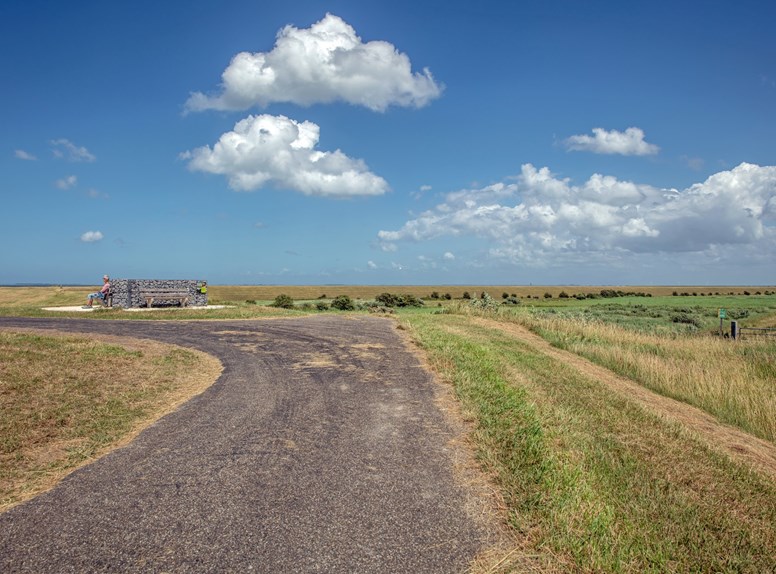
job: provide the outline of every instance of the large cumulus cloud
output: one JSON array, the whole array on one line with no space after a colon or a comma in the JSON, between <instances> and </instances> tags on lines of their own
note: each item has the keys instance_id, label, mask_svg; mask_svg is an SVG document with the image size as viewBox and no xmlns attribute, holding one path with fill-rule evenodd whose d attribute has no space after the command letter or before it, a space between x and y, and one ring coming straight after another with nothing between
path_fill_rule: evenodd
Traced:
<instances>
[{"instance_id":1,"label":"large cumulus cloud","mask_svg":"<svg viewBox=\"0 0 776 574\"><path fill-rule=\"evenodd\" d=\"M300 29L290 25L279 31L274 49L267 53L241 52L235 56L222 75L222 92L211 96L198 92L191 95L186 104L186 111L198 111L207 109L228 110L244 110L254 106L266 106L274 102L291 102L303 105L343 101L381 112L391 105L421 107L441 94L442 87L436 83L428 68L413 74L409 57L399 52L392 44L382 41L363 42L350 25L335 15L327 14L324 18L307 29Z\"/></svg>"},{"instance_id":2,"label":"large cumulus cloud","mask_svg":"<svg viewBox=\"0 0 776 574\"><path fill-rule=\"evenodd\" d=\"M595 174L580 186L555 176L546 167L539 169L527 163L514 183L501 183L480 189L464 190L448 194L444 202L408 221L400 229L379 231L378 237L384 246L393 246L402 241L423 241L445 236L471 236L488 240L492 258L523 264L544 264L549 261L601 261L615 254L676 254L703 253L717 258L724 253L741 256L748 250L761 254L776 253L776 166L763 166L743 163L734 169L718 173L684 190L663 189Z\"/></svg>"},{"instance_id":3,"label":"large cumulus cloud","mask_svg":"<svg viewBox=\"0 0 776 574\"><path fill-rule=\"evenodd\" d=\"M205 146L181 154L182 158L188 160L189 169L227 176L230 187L238 191L253 191L270 184L310 195L343 197L361 195L380 195L388 190L388 184L384 179L370 172L364 161L350 158L340 151L324 152L315 149L319 140L319 126L309 121L298 122L284 116L260 115L247 117L237 123L232 131L223 134L213 147Z\"/></svg>"}]
</instances>

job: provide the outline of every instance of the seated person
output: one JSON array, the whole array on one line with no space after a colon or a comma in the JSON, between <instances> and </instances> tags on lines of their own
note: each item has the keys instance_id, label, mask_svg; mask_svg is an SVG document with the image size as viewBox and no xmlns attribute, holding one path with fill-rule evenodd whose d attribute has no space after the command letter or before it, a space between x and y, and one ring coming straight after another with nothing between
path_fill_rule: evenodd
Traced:
<instances>
[{"instance_id":1,"label":"seated person","mask_svg":"<svg viewBox=\"0 0 776 574\"><path fill-rule=\"evenodd\" d=\"M92 307L94 299L98 299L104 301L108 294L111 286L109 280L109 276L104 274L103 279L104 284L100 291L93 293L89 294L87 298L88 300L87 304L83 308L87 309Z\"/></svg>"}]
</instances>

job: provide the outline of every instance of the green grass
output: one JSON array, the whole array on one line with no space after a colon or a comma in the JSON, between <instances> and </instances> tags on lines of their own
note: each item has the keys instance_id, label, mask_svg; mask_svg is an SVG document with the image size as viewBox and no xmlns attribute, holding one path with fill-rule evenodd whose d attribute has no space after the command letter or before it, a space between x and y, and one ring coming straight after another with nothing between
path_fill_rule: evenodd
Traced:
<instances>
[{"instance_id":1,"label":"green grass","mask_svg":"<svg viewBox=\"0 0 776 574\"><path fill-rule=\"evenodd\" d=\"M677 427L612 393L601 384L499 332L474 326L463 316L409 314L403 317L408 329L429 354L435 366L454 387L466 413L476 421L474 435L480 461L496 477L509 509L509 521L515 532L526 538L535 552L552 554L567 572L768 572L776 568L776 489L772 481L755 474L703 445Z\"/></svg>"}]
</instances>

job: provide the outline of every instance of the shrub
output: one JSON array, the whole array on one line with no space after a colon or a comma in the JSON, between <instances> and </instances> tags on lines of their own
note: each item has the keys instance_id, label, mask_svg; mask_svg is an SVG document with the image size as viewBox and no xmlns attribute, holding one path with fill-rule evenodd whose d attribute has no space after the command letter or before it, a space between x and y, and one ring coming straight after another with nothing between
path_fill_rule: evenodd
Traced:
<instances>
[{"instance_id":1,"label":"shrub","mask_svg":"<svg viewBox=\"0 0 776 574\"><path fill-rule=\"evenodd\" d=\"M280 308L290 309L294 308L294 300L289 296L285 294L279 294L275 299L272 306Z\"/></svg>"},{"instance_id":2,"label":"shrub","mask_svg":"<svg viewBox=\"0 0 776 574\"><path fill-rule=\"evenodd\" d=\"M462 295L462 298L465 299L471 299L471 296L469 292L468 291L464 291Z\"/></svg>"},{"instance_id":3,"label":"shrub","mask_svg":"<svg viewBox=\"0 0 776 574\"><path fill-rule=\"evenodd\" d=\"M440 298L440 294L436 291L434 291L430 294L430 298L433 299L438 299Z\"/></svg>"},{"instance_id":4,"label":"shrub","mask_svg":"<svg viewBox=\"0 0 776 574\"><path fill-rule=\"evenodd\" d=\"M399 297L400 301L398 307L420 307L424 306L424 302L420 299L413 295L409 294L401 295Z\"/></svg>"},{"instance_id":5,"label":"shrub","mask_svg":"<svg viewBox=\"0 0 776 574\"><path fill-rule=\"evenodd\" d=\"M469 305L474 308L478 309L487 310L494 310L498 309L499 305L487 292L483 292L480 299L474 299L470 301Z\"/></svg>"},{"instance_id":6,"label":"shrub","mask_svg":"<svg viewBox=\"0 0 776 574\"><path fill-rule=\"evenodd\" d=\"M387 307L391 307L396 306L397 302L398 296L390 293L384 292L375 297L375 301Z\"/></svg>"},{"instance_id":7,"label":"shrub","mask_svg":"<svg viewBox=\"0 0 776 574\"><path fill-rule=\"evenodd\" d=\"M400 294L382 293L375 298L376 302L386 307L421 307L424 305L423 301L410 294ZM437 299L439 298L437 293Z\"/></svg>"},{"instance_id":8,"label":"shrub","mask_svg":"<svg viewBox=\"0 0 776 574\"><path fill-rule=\"evenodd\" d=\"M329 309L329 305L326 303L322 301L318 301L316 304L316 309L319 311L325 311Z\"/></svg>"},{"instance_id":9,"label":"shrub","mask_svg":"<svg viewBox=\"0 0 776 574\"><path fill-rule=\"evenodd\" d=\"M504 292L502 294L502 299L508 299L509 295L508 293Z\"/></svg>"},{"instance_id":10,"label":"shrub","mask_svg":"<svg viewBox=\"0 0 776 574\"><path fill-rule=\"evenodd\" d=\"M544 294L544 298L547 299L551 299L553 297L551 293L549 292L545 292Z\"/></svg>"},{"instance_id":11,"label":"shrub","mask_svg":"<svg viewBox=\"0 0 776 574\"><path fill-rule=\"evenodd\" d=\"M507 298L501 303L504 305L518 305L520 304L520 300L515 296L511 296Z\"/></svg>"},{"instance_id":12,"label":"shrub","mask_svg":"<svg viewBox=\"0 0 776 574\"><path fill-rule=\"evenodd\" d=\"M250 300L246 300L246 304L256 305L256 300L252 299L248 299Z\"/></svg>"},{"instance_id":13,"label":"shrub","mask_svg":"<svg viewBox=\"0 0 776 574\"><path fill-rule=\"evenodd\" d=\"M569 297L568 293L564 292L566 291L561 291L559 295L559 298L568 299Z\"/></svg>"},{"instance_id":14,"label":"shrub","mask_svg":"<svg viewBox=\"0 0 776 574\"><path fill-rule=\"evenodd\" d=\"M449 293L445 293L444 298L446 300L450 300L452 299L452 295Z\"/></svg>"},{"instance_id":15,"label":"shrub","mask_svg":"<svg viewBox=\"0 0 776 574\"><path fill-rule=\"evenodd\" d=\"M331 305L332 308L344 311L353 310L355 309L355 305L352 299L347 295L340 295L332 300Z\"/></svg>"}]
</instances>

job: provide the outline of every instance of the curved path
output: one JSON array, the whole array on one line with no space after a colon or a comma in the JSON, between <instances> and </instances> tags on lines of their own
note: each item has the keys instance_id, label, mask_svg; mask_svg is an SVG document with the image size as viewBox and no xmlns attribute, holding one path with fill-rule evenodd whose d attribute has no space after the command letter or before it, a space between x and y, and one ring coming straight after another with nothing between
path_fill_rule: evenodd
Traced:
<instances>
[{"instance_id":1,"label":"curved path","mask_svg":"<svg viewBox=\"0 0 776 574\"><path fill-rule=\"evenodd\" d=\"M319 316L306 318L256 321L160 322L0 318L0 328L36 328L148 338L203 350L218 357L226 367L216 384L140 434L132 443L71 474L52 490L0 515L0 572L463 572L489 536L464 509L467 493L454 481L449 443L454 434L434 403L434 383L399 337L392 322L370 317Z\"/></svg>"}]
</instances>

